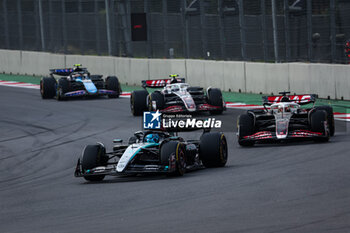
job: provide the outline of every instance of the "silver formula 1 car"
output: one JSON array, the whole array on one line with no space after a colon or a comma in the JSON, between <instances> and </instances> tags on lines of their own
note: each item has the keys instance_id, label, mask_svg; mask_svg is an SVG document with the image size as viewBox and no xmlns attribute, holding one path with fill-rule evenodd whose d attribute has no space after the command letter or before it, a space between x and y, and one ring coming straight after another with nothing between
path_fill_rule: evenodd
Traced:
<instances>
[{"instance_id":1,"label":"silver formula 1 car","mask_svg":"<svg viewBox=\"0 0 350 233\"><path fill-rule=\"evenodd\" d=\"M77 177L83 177L89 181L102 181L106 175L123 176L131 174L162 174L182 176L186 171L199 169L205 167L224 167L227 161L227 144L226 139L223 133L204 131L199 140L185 140L181 137L164 131L154 131L136 132L129 140L129 144L121 144L123 140L117 139L113 140L116 144L111 152L106 152L105 146L101 143L86 146L83 151L82 156L78 160L74 174Z\"/></svg>"},{"instance_id":2,"label":"silver formula 1 car","mask_svg":"<svg viewBox=\"0 0 350 233\"><path fill-rule=\"evenodd\" d=\"M222 94L220 89L210 87L206 90L200 87L192 87L186 83L184 78L178 78L178 75L170 75L171 79L147 80L142 81L143 90L137 90L132 92L130 102L131 111L134 116L140 115L145 111L154 111L158 110L164 113L194 112L208 111L213 114L221 114L226 109ZM162 88L162 90L157 90L152 93L149 93L146 88Z\"/></svg>"},{"instance_id":3,"label":"silver formula 1 car","mask_svg":"<svg viewBox=\"0 0 350 233\"><path fill-rule=\"evenodd\" d=\"M322 106L314 107L316 95L286 95L290 92L280 92L281 96L267 96L263 97L264 103L264 109L247 110L247 113L240 115L237 122L238 130L238 141L241 146L251 146L258 142L274 142L301 139L310 139L323 142L328 141L330 137L334 135L334 121L333 110L331 106ZM301 106L306 104L313 104L312 108L301 108Z\"/></svg>"},{"instance_id":4,"label":"silver formula 1 car","mask_svg":"<svg viewBox=\"0 0 350 233\"><path fill-rule=\"evenodd\" d=\"M118 78L114 76L109 76L104 80L101 75L92 75L88 72L87 68L82 68L80 64L76 64L74 68L62 69L50 69L50 77L43 77L40 82L40 92L43 99L47 99L56 97L58 100L62 100L67 99L71 97L94 96L102 96L106 95L110 98L118 98L121 92L120 84ZM54 75L60 76L57 82Z\"/></svg>"}]
</instances>

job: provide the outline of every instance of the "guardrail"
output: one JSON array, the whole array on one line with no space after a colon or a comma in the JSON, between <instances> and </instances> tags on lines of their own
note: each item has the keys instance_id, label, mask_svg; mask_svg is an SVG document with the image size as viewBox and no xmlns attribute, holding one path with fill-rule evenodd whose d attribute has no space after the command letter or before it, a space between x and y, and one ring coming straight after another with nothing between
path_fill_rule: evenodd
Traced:
<instances>
[{"instance_id":1,"label":"guardrail","mask_svg":"<svg viewBox=\"0 0 350 233\"><path fill-rule=\"evenodd\" d=\"M143 59L100 56L66 55L37 52L10 50L0 50L0 72L17 74L40 75L44 76L48 74L50 68L62 68L69 67L76 63L80 63L89 68L90 71L95 74L112 75L117 75L121 83L132 85L141 85L141 80L148 79L165 78L171 73L176 73L183 77L187 77L187 82L193 85L197 85L206 87L211 86L220 88L226 91L253 93L275 94L281 91L290 91L293 93L313 93L318 94L320 98L342 99L350 100L350 66L346 65L294 63L280 63L276 64L248 62L195 60L187 59Z\"/></svg>"}]
</instances>

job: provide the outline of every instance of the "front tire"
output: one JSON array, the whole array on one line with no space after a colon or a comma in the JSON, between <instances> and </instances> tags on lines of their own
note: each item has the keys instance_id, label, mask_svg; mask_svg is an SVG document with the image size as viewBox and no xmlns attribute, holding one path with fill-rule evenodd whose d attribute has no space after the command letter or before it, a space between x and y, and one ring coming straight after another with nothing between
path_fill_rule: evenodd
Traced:
<instances>
[{"instance_id":1,"label":"front tire","mask_svg":"<svg viewBox=\"0 0 350 233\"><path fill-rule=\"evenodd\" d=\"M211 88L208 92L208 103L213 106L219 107L219 109L215 110L208 111L212 114L222 114L223 110L223 102L222 93L220 89L216 88Z\"/></svg>"},{"instance_id":2,"label":"front tire","mask_svg":"<svg viewBox=\"0 0 350 233\"><path fill-rule=\"evenodd\" d=\"M208 168L209 167L223 167L226 165L227 161L228 154L227 143L225 135L222 133L217 132L213 133L207 133L203 134L200 140L199 151L199 156L204 166Z\"/></svg>"},{"instance_id":3,"label":"front tire","mask_svg":"<svg viewBox=\"0 0 350 233\"><path fill-rule=\"evenodd\" d=\"M136 90L131 93L130 101L130 105L131 111L134 116L138 116L143 114L143 112L147 110L147 100L148 92L145 90Z\"/></svg>"},{"instance_id":4,"label":"front tire","mask_svg":"<svg viewBox=\"0 0 350 233\"><path fill-rule=\"evenodd\" d=\"M106 80L106 88L107 90L111 90L117 92L114 94L109 94L108 97L111 98L118 98L120 96L121 90L120 84L118 78L115 76L108 76Z\"/></svg>"},{"instance_id":5,"label":"front tire","mask_svg":"<svg viewBox=\"0 0 350 233\"><path fill-rule=\"evenodd\" d=\"M40 81L40 92L43 99L49 99L54 98L54 97L56 94L56 87L57 83L55 78L51 77L43 77Z\"/></svg>"},{"instance_id":6,"label":"front tire","mask_svg":"<svg viewBox=\"0 0 350 233\"><path fill-rule=\"evenodd\" d=\"M81 159L82 171L85 173L87 170L95 168L101 166L106 166L109 158L106 154L105 149L102 145L98 144L94 145L90 145L86 146L83 152L82 161ZM104 179L105 175L95 175L87 176L87 175L83 177L88 181L100 181Z\"/></svg>"},{"instance_id":7,"label":"front tire","mask_svg":"<svg viewBox=\"0 0 350 233\"><path fill-rule=\"evenodd\" d=\"M327 133L325 130L324 122L327 121L327 112L324 110L317 110L311 114L311 121L310 123L311 129L313 132L317 132L321 133L327 136L323 137L315 138L315 141L320 142L327 142L329 139L328 131Z\"/></svg>"},{"instance_id":8,"label":"front tire","mask_svg":"<svg viewBox=\"0 0 350 233\"><path fill-rule=\"evenodd\" d=\"M333 108L330 106L326 105L324 106L320 106L316 107L316 110L325 110L327 114L327 121L330 133L330 136L334 136L335 132L335 128L334 117Z\"/></svg>"},{"instance_id":9,"label":"front tire","mask_svg":"<svg viewBox=\"0 0 350 233\"><path fill-rule=\"evenodd\" d=\"M254 134L254 121L253 117L246 113L239 116L237 126L238 124L238 141L239 145L244 146L242 147L252 146L254 145L254 141L248 141L243 137L248 136Z\"/></svg>"},{"instance_id":10,"label":"front tire","mask_svg":"<svg viewBox=\"0 0 350 233\"><path fill-rule=\"evenodd\" d=\"M65 100L67 97L64 96L65 93L69 92L69 82L66 78L62 78L58 80L57 93L57 100Z\"/></svg>"},{"instance_id":11,"label":"front tire","mask_svg":"<svg viewBox=\"0 0 350 233\"><path fill-rule=\"evenodd\" d=\"M175 157L175 167L176 165L175 171L169 174L170 175L179 176L183 176L186 170L185 146L181 143L176 141L171 141L163 143L160 150L161 163L164 167L170 165L170 160L174 155Z\"/></svg>"},{"instance_id":12,"label":"front tire","mask_svg":"<svg viewBox=\"0 0 350 233\"><path fill-rule=\"evenodd\" d=\"M163 110L162 109L164 108L165 104L164 96L159 92L154 92L148 95L148 107L149 111ZM152 105L152 101L155 101L156 105L156 109L154 109Z\"/></svg>"}]
</instances>

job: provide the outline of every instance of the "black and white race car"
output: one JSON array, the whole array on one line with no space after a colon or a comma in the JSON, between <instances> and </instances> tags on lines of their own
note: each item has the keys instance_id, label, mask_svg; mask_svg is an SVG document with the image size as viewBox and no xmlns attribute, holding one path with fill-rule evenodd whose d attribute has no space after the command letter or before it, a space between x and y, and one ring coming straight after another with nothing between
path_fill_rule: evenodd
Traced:
<instances>
[{"instance_id":1,"label":"black and white race car","mask_svg":"<svg viewBox=\"0 0 350 233\"><path fill-rule=\"evenodd\" d=\"M142 81L142 86L145 90L137 90L132 92L130 102L131 111L134 116L140 115L145 111L154 111L158 110L164 113L193 112L208 111L213 114L221 114L226 109L222 94L220 89L210 87L206 90L200 87L192 87L186 83L184 78L178 78L178 75L170 75L171 79L146 80ZM146 88L164 88L161 90L157 90L152 93L149 93Z\"/></svg>"},{"instance_id":2,"label":"black and white race car","mask_svg":"<svg viewBox=\"0 0 350 233\"><path fill-rule=\"evenodd\" d=\"M116 144L111 152L106 152L105 146L101 143L86 146L83 151L82 156L78 160L74 174L77 177L83 177L89 181L101 181L107 175L121 176L131 174L163 174L181 176L187 171L199 169L205 167L224 167L227 161L227 143L224 133L204 131L199 140L184 140L183 138L165 131L154 131L138 131L129 139L129 143L123 145L121 139L113 140Z\"/></svg>"},{"instance_id":3,"label":"black and white race car","mask_svg":"<svg viewBox=\"0 0 350 233\"><path fill-rule=\"evenodd\" d=\"M300 139L309 139L322 142L328 141L330 137L334 135L335 130L334 125L334 121L333 110L331 106L314 106L316 95L286 95L290 92L281 92L282 96L267 96L263 97L264 105L264 109L260 109L248 110L246 113L239 116L237 124L238 128L238 141L241 146L251 146L258 142L276 142ZM301 106L306 104L313 104L312 108L301 108Z\"/></svg>"},{"instance_id":4,"label":"black and white race car","mask_svg":"<svg viewBox=\"0 0 350 233\"><path fill-rule=\"evenodd\" d=\"M56 97L58 100L62 100L67 99L71 97L92 96L102 96L106 95L111 98L118 98L121 92L120 84L118 78L114 76L109 76L104 80L101 75L92 75L88 72L87 68L82 68L80 64L75 64L75 68L61 69L50 69L50 77L43 77L40 82L40 92L43 99L47 99ZM56 81L54 75L63 76Z\"/></svg>"}]
</instances>

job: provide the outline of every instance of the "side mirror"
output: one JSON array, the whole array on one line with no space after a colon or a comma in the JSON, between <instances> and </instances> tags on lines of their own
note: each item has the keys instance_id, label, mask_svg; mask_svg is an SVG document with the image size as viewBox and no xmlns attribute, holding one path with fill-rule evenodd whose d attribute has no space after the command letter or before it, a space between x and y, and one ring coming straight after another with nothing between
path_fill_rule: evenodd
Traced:
<instances>
[{"instance_id":1,"label":"side mirror","mask_svg":"<svg viewBox=\"0 0 350 233\"><path fill-rule=\"evenodd\" d=\"M121 139L115 139L114 138L113 143L122 143L124 141Z\"/></svg>"}]
</instances>

